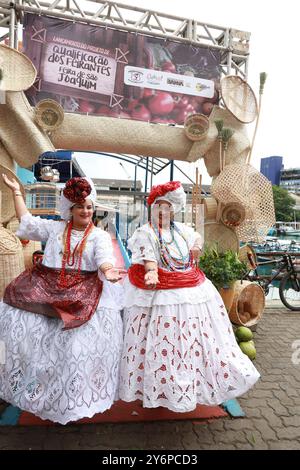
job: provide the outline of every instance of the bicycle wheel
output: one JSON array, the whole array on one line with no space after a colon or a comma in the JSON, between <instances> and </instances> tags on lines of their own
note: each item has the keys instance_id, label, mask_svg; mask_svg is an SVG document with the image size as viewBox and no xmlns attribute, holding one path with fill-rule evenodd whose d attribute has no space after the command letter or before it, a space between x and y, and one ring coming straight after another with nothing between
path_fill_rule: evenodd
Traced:
<instances>
[{"instance_id":1,"label":"bicycle wheel","mask_svg":"<svg viewBox=\"0 0 300 470\"><path fill-rule=\"evenodd\" d=\"M296 311L300 311L300 272L293 273L288 273L281 279L279 287L279 292L280 298L282 302L285 306L291 310Z\"/></svg>"}]
</instances>

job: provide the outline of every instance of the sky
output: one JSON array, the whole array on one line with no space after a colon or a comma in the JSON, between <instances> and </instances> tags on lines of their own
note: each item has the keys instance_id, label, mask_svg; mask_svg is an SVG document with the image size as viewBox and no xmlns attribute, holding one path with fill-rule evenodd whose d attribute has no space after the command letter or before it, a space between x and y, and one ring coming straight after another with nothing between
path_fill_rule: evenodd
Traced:
<instances>
[{"instance_id":1,"label":"sky","mask_svg":"<svg viewBox=\"0 0 300 470\"><path fill-rule=\"evenodd\" d=\"M300 166L297 136L299 132L298 114L300 110L299 83L299 40L297 36L299 28L299 16L296 7L298 2L294 0L253 0L247 2L240 0L212 0L208 2L195 0L120 0L119 3L134 5L182 17L190 18L216 25L234 28L251 32L248 82L258 96L260 71L268 74L262 101L262 107L258 129L252 155L252 163L258 170L260 166L260 158L270 156L282 156L285 168ZM210 184L210 178L206 172L204 163L201 159L197 164L181 163L182 170L193 178L197 165L203 177L203 183ZM127 166L109 162L111 166L111 174L123 178L128 178L128 173L133 175L133 169L131 165ZM107 172L107 162L102 161L101 155L93 160L92 171L102 172L104 164ZM167 180L169 176L169 170L165 170L159 177L154 178L154 184L160 183ZM79 157L79 161L83 162L83 166L89 171L90 164L86 157ZM250 140L253 134L254 126L249 124L248 128ZM181 174L175 170L175 179L181 179ZM139 172L138 177L144 179L143 173ZM183 182L187 181L183 176Z\"/></svg>"}]
</instances>

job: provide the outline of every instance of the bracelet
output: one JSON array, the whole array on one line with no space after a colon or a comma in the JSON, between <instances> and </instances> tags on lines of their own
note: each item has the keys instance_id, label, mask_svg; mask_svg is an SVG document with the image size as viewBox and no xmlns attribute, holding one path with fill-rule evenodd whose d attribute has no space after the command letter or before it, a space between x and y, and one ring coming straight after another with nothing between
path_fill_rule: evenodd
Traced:
<instances>
[{"instance_id":1,"label":"bracelet","mask_svg":"<svg viewBox=\"0 0 300 470\"><path fill-rule=\"evenodd\" d=\"M13 195L18 196L23 196L21 192L22 191L16 190L12 192L15 194Z\"/></svg>"},{"instance_id":2,"label":"bracelet","mask_svg":"<svg viewBox=\"0 0 300 470\"><path fill-rule=\"evenodd\" d=\"M157 268L148 268L150 269L146 270L146 273L153 271L157 272Z\"/></svg>"}]
</instances>

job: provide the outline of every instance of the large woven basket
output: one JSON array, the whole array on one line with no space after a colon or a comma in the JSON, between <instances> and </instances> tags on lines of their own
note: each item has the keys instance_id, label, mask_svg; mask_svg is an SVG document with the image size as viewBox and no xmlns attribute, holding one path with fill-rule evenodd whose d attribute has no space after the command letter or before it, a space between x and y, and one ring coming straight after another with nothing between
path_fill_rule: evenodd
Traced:
<instances>
[{"instance_id":1,"label":"large woven basket","mask_svg":"<svg viewBox=\"0 0 300 470\"><path fill-rule=\"evenodd\" d=\"M239 241L237 236L235 232L230 228L225 226L219 222L205 222L204 227L204 242L206 247L212 246L216 246L219 252L223 252L227 250L231 250L237 253L239 249Z\"/></svg>"},{"instance_id":2,"label":"large woven basket","mask_svg":"<svg viewBox=\"0 0 300 470\"><path fill-rule=\"evenodd\" d=\"M239 239L245 242L251 241L262 242L267 234L271 226L275 225L275 214L272 187L270 181L250 164L243 165L230 165L226 167L219 176L214 179L211 189L212 196L220 202L225 204L234 203L240 204L245 209L246 213L244 221L235 229Z\"/></svg>"},{"instance_id":3,"label":"large woven basket","mask_svg":"<svg viewBox=\"0 0 300 470\"><path fill-rule=\"evenodd\" d=\"M259 285L249 281L237 281L234 285L234 298L229 314L231 322L238 325L249 326L255 325L260 319L263 313L265 306L265 295L263 289Z\"/></svg>"},{"instance_id":4,"label":"large woven basket","mask_svg":"<svg viewBox=\"0 0 300 470\"><path fill-rule=\"evenodd\" d=\"M3 298L4 291L7 285L21 273L24 269L24 261L21 242L13 233L3 227L0 222L0 298ZM0 214L1 212L1 202L0 204Z\"/></svg>"}]
</instances>

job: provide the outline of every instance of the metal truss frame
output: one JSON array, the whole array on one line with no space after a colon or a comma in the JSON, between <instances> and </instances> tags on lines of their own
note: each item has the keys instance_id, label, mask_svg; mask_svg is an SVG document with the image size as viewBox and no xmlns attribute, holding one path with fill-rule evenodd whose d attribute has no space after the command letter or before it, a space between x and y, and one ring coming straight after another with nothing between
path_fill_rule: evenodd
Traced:
<instances>
[{"instance_id":1,"label":"metal truss frame","mask_svg":"<svg viewBox=\"0 0 300 470\"><path fill-rule=\"evenodd\" d=\"M247 79L248 69L250 33L234 29L201 22L194 19L189 19L134 6L126 5L114 1L106 0L57 0L51 1L29 0L0 0L0 27L8 30L0 38L0 42L8 38L11 47L18 47L17 31L22 21L24 12L55 17L68 20L104 26L108 28L115 28L136 33L147 34L151 36L175 40L186 43L221 50L221 67L224 75L235 74Z\"/></svg>"}]
</instances>

